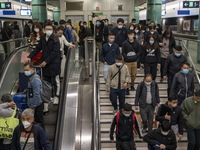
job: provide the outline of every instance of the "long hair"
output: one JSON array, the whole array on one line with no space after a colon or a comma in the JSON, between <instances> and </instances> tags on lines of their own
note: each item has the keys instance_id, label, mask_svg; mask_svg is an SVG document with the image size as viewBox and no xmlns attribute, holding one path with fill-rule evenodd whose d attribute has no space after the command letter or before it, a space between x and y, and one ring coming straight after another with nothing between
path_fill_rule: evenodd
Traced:
<instances>
[{"instance_id":1,"label":"long hair","mask_svg":"<svg viewBox=\"0 0 200 150\"><path fill-rule=\"evenodd\" d=\"M163 38L170 34L170 40L173 36L173 34L171 29L169 28L165 30L162 36L162 38Z\"/></svg>"},{"instance_id":2,"label":"long hair","mask_svg":"<svg viewBox=\"0 0 200 150\"><path fill-rule=\"evenodd\" d=\"M152 49L150 50L154 49L157 49L159 46L157 41L156 40L155 36L153 35L149 35L148 38L146 45L147 50L148 49ZM149 42L152 37L154 40L154 44L151 45Z\"/></svg>"},{"instance_id":3,"label":"long hair","mask_svg":"<svg viewBox=\"0 0 200 150\"><path fill-rule=\"evenodd\" d=\"M31 42L33 39L34 41L37 36L37 34L34 30L34 28L39 28L39 34L40 36L44 34L43 31L42 27L40 23L34 23L32 27L32 32L30 38Z\"/></svg>"}]
</instances>

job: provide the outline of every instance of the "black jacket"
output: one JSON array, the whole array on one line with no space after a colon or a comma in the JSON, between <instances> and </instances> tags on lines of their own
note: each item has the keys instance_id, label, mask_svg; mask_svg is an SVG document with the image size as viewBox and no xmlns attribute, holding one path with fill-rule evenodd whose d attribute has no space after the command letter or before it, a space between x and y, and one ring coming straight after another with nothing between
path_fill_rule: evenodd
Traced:
<instances>
[{"instance_id":1,"label":"black jacket","mask_svg":"<svg viewBox=\"0 0 200 150\"><path fill-rule=\"evenodd\" d=\"M108 41L108 36L112 25L108 24L110 25L105 26L105 24L103 28L103 33L104 43L107 43Z\"/></svg>"},{"instance_id":2,"label":"black jacket","mask_svg":"<svg viewBox=\"0 0 200 150\"><path fill-rule=\"evenodd\" d=\"M127 39L128 36L127 33L128 30L124 27L121 29L117 28L119 27L114 27L111 31L115 36L115 43L119 45L119 47L122 47L123 42Z\"/></svg>"},{"instance_id":3,"label":"black jacket","mask_svg":"<svg viewBox=\"0 0 200 150\"><path fill-rule=\"evenodd\" d=\"M171 125L175 125L178 124L179 130L179 134L183 135L183 126L184 122L183 121L183 117L182 112L180 106L178 106L174 108L169 107L167 103L163 104L159 107L159 108L156 115L156 120L160 122L161 123L166 120L164 116L165 116L167 112L171 117ZM170 109L170 112L166 111L166 107L169 111Z\"/></svg>"},{"instance_id":4,"label":"black jacket","mask_svg":"<svg viewBox=\"0 0 200 150\"><path fill-rule=\"evenodd\" d=\"M128 117L125 117L123 113L122 112L121 110L120 113L120 117L118 123L118 132L116 132L116 136L117 140L124 141L126 141L133 140L134 136L133 132L134 128L133 130L133 125L132 116ZM116 120L116 116L115 116L112 122L110 130L110 139L113 140L114 140L113 133L114 135L114 130L117 124ZM141 137L139 127L137 120L136 118L135 127L139 135L139 137ZM132 113L134 114L134 110Z\"/></svg>"},{"instance_id":5,"label":"black jacket","mask_svg":"<svg viewBox=\"0 0 200 150\"><path fill-rule=\"evenodd\" d=\"M143 108L147 107L146 106L147 90L147 88L144 82L145 81L143 81L139 83L136 91L135 105L138 106L138 105ZM152 81L151 86L152 103L152 104L154 107L158 106L156 105L160 103L159 91L157 83L154 81Z\"/></svg>"},{"instance_id":6,"label":"black jacket","mask_svg":"<svg viewBox=\"0 0 200 150\"><path fill-rule=\"evenodd\" d=\"M178 95L176 96L184 98L190 97L194 95L194 77L191 73L185 74L181 71L177 73L176 73L173 80L170 92L170 94Z\"/></svg>"},{"instance_id":7,"label":"black jacket","mask_svg":"<svg viewBox=\"0 0 200 150\"><path fill-rule=\"evenodd\" d=\"M47 42L46 39L46 34L42 35L38 44L34 50L31 53L28 57L32 59L33 58L42 50L42 61L44 61L48 64L46 66L42 68L43 74L45 76L56 76L60 73L61 59L60 43L58 37L55 36L55 34L52 34L49 38Z\"/></svg>"},{"instance_id":8,"label":"black jacket","mask_svg":"<svg viewBox=\"0 0 200 150\"><path fill-rule=\"evenodd\" d=\"M149 145L153 146L157 145L155 141L156 141L161 144L164 144L166 146L166 150L176 150L177 146L176 137L173 131L171 129L169 133L169 134L165 136L163 135L162 135L160 127L159 129L156 129L152 131L146 135L144 136L143 140L149 144Z\"/></svg>"},{"instance_id":9,"label":"black jacket","mask_svg":"<svg viewBox=\"0 0 200 150\"><path fill-rule=\"evenodd\" d=\"M95 38L97 42L102 42L103 40L103 30L101 25L97 27L96 25L95 30Z\"/></svg>"},{"instance_id":10,"label":"black jacket","mask_svg":"<svg viewBox=\"0 0 200 150\"><path fill-rule=\"evenodd\" d=\"M147 48L147 46L145 45L142 50L142 52L141 56L142 56L141 60L142 64L147 63L151 64L155 63L159 63L161 62L161 58L160 49L159 47L155 49L151 49L153 50Z\"/></svg>"},{"instance_id":11,"label":"black jacket","mask_svg":"<svg viewBox=\"0 0 200 150\"><path fill-rule=\"evenodd\" d=\"M127 40L123 43L122 48L122 54L124 58L124 61L127 62L136 62L139 55L140 55L141 51L141 47L139 43L137 42L139 41L133 40L135 41L131 43L129 40Z\"/></svg>"},{"instance_id":12,"label":"black jacket","mask_svg":"<svg viewBox=\"0 0 200 150\"><path fill-rule=\"evenodd\" d=\"M173 52L173 48L177 47L176 46L176 43L174 37L171 37L169 40L169 53L172 54ZM163 38L164 38L164 37L163 36ZM162 41L163 41L163 40L162 39Z\"/></svg>"},{"instance_id":13,"label":"black jacket","mask_svg":"<svg viewBox=\"0 0 200 150\"><path fill-rule=\"evenodd\" d=\"M187 61L186 57L182 55L179 57L175 56L174 52L173 54L170 54L167 58L165 64L164 71L163 75L164 73L164 76L169 75L169 74L174 75L181 70L182 63L183 64L187 62Z\"/></svg>"}]
</instances>

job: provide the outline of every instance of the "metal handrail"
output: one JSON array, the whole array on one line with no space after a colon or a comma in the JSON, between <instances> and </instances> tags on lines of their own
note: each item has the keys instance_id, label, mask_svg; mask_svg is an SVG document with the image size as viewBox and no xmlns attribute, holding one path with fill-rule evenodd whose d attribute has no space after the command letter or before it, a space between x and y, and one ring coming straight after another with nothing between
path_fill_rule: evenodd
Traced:
<instances>
[{"instance_id":1,"label":"metal handrail","mask_svg":"<svg viewBox=\"0 0 200 150\"><path fill-rule=\"evenodd\" d=\"M26 37L22 38L12 39L4 41L0 41L0 44L9 43L9 42L13 42L21 40L27 39L29 38Z\"/></svg>"},{"instance_id":2,"label":"metal handrail","mask_svg":"<svg viewBox=\"0 0 200 150\"><path fill-rule=\"evenodd\" d=\"M198 74L196 70L196 68L190 54L188 48L186 46L186 42L185 44L184 40L181 40L182 43L184 48L185 48L186 51L189 59L191 63L194 70L193 70L195 74L195 75L197 78L199 85L200 83L200 79Z\"/></svg>"}]
</instances>

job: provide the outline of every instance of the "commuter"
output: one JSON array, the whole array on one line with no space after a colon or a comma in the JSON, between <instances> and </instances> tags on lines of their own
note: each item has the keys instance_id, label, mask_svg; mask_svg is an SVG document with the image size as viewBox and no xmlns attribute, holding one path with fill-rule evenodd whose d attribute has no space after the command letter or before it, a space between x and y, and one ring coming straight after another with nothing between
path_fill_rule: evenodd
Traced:
<instances>
[{"instance_id":1,"label":"commuter","mask_svg":"<svg viewBox=\"0 0 200 150\"><path fill-rule=\"evenodd\" d=\"M64 20L60 20L59 25L60 23L60 26L64 28L64 33L63 34L68 42L71 43L72 43L73 39L72 40L72 35L71 30L67 27L66 26L66 21ZM64 49L65 53L64 54L66 55L68 51L68 47L66 46L64 46Z\"/></svg>"},{"instance_id":2,"label":"commuter","mask_svg":"<svg viewBox=\"0 0 200 150\"><path fill-rule=\"evenodd\" d=\"M1 99L2 103L1 105L0 103L0 117L7 118L12 116L14 112L15 102L14 104L13 99L11 95L7 93L5 95L4 93ZM11 150L11 145L12 141L8 139L0 139L0 149L3 150Z\"/></svg>"},{"instance_id":3,"label":"commuter","mask_svg":"<svg viewBox=\"0 0 200 150\"><path fill-rule=\"evenodd\" d=\"M142 47L145 43L144 39L147 35L148 32L146 31L147 29L148 28L144 25L142 25L141 28L141 33L143 38L141 43Z\"/></svg>"},{"instance_id":4,"label":"commuter","mask_svg":"<svg viewBox=\"0 0 200 150\"><path fill-rule=\"evenodd\" d=\"M28 43L30 48L35 49L40 40L40 37L44 34L43 31L42 26L38 23L34 23L33 25L33 29L31 34L30 35L29 40L28 38Z\"/></svg>"},{"instance_id":5,"label":"commuter","mask_svg":"<svg viewBox=\"0 0 200 150\"><path fill-rule=\"evenodd\" d=\"M140 45L136 39L135 41L135 35L134 31L130 31L132 30L128 31L128 39L123 43L122 48L122 54L124 58L124 61L127 66L129 70L129 72L131 76L131 85L128 85L128 87L126 91L126 95L130 95L129 90L130 87L132 89L130 90L135 90L134 86L135 78L136 80L137 68L137 62L138 56L139 56L141 52L141 48Z\"/></svg>"},{"instance_id":6,"label":"commuter","mask_svg":"<svg viewBox=\"0 0 200 150\"><path fill-rule=\"evenodd\" d=\"M190 64L186 63L185 62L182 66L181 71L180 71L174 75L174 77L171 88L170 92L170 96L171 94L176 95L177 95L178 99L178 105L180 106L185 99L194 95L194 77L192 73L190 73Z\"/></svg>"},{"instance_id":7,"label":"commuter","mask_svg":"<svg viewBox=\"0 0 200 150\"><path fill-rule=\"evenodd\" d=\"M24 37L30 37L31 32L32 28L33 21L31 19L29 22L25 24L24 29Z\"/></svg>"},{"instance_id":8,"label":"commuter","mask_svg":"<svg viewBox=\"0 0 200 150\"><path fill-rule=\"evenodd\" d=\"M58 37L53 33L53 27L50 23L46 23L44 27L45 33L46 34L42 35L38 44L35 49L31 52L27 59L27 61L31 61L32 57L33 59L42 49L42 59L41 57L42 62L40 65L41 68L42 66L42 73L43 79L47 81L52 84L53 88L52 97L54 97L54 99L57 95L56 94L57 88L56 84L55 77L60 74L61 59L60 44Z\"/></svg>"},{"instance_id":9,"label":"commuter","mask_svg":"<svg viewBox=\"0 0 200 150\"><path fill-rule=\"evenodd\" d=\"M131 21L131 24L136 25L136 19L134 17Z\"/></svg>"},{"instance_id":10,"label":"commuter","mask_svg":"<svg viewBox=\"0 0 200 150\"><path fill-rule=\"evenodd\" d=\"M104 75L105 83L107 78L108 72L108 71L111 65L115 64L115 57L119 55L120 53L119 46L115 43L114 42L115 38L115 34L114 36L111 32L108 37L108 41L110 42L104 44L102 48L101 58L103 63L104 63Z\"/></svg>"},{"instance_id":11,"label":"commuter","mask_svg":"<svg viewBox=\"0 0 200 150\"><path fill-rule=\"evenodd\" d=\"M106 81L106 84L110 93L110 100L114 109L113 113L115 114L116 113L118 108L117 107L117 96L119 99L119 110L121 110L125 102L125 94L126 94L125 90L127 87L129 83L130 79L130 75L128 69L128 67L124 64L122 62L122 57L121 55L117 55L115 58L116 64L111 65L109 69Z\"/></svg>"},{"instance_id":12,"label":"commuter","mask_svg":"<svg viewBox=\"0 0 200 150\"><path fill-rule=\"evenodd\" d=\"M112 122L110 130L110 139L113 143L114 141L114 136L113 136L115 128L116 128L116 150L136 150L136 145L134 139L134 132L140 136L141 137L139 128L135 113L132 109L132 106L129 104L127 103L123 105L123 109L116 114Z\"/></svg>"},{"instance_id":13,"label":"commuter","mask_svg":"<svg viewBox=\"0 0 200 150\"><path fill-rule=\"evenodd\" d=\"M101 20L96 20L95 32L95 36L96 44L99 50L100 55L101 54L103 41L103 32L101 22Z\"/></svg>"},{"instance_id":14,"label":"commuter","mask_svg":"<svg viewBox=\"0 0 200 150\"><path fill-rule=\"evenodd\" d=\"M82 26L80 26L79 35L79 39L80 37L79 41L80 51L83 53L81 54L84 59L85 59L85 49L84 44L85 46L84 41L84 40L87 36L87 34L85 28Z\"/></svg>"},{"instance_id":15,"label":"commuter","mask_svg":"<svg viewBox=\"0 0 200 150\"><path fill-rule=\"evenodd\" d=\"M27 101L28 107L35 110L35 121L41 124L42 126L44 122L43 119L43 114L44 104L41 98L42 88L42 83L40 79L40 77L35 71L35 70L34 66L32 62L28 62L24 64L24 71L25 75L29 77L28 86L26 91L27 97Z\"/></svg>"},{"instance_id":16,"label":"commuter","mask_svg":"<svg viewBox=\"0 0 200 150\"><path fill-rule=\"evenodd\" d=\"M154 36L152 35L150 35L148 39L148 41L144 46L142 52L141 62L141 66L145 68L144 69L145 74L151 74L153 78L153 80L155 80L157 76L157 67L160 67L160 58L161 60L160 53L160 49L158 44Z\"/></svg>"},{"instance_id":17,"label":"commuter","mask_svg":"<svg viewBox=\"0 0 200 150\"><path fill-rule=\"evenodd\" d=\"M67 25L67 27L71 30L72 36L73 41L71 42L75 45L78 45L79 41L79 37L75 30L73 29L71 25Z\"/></svg>"},{"instance_id":18,"label":"commuter","mask_svg":"<svg viewBox=\"0 0 200 150\"><path fill-rule=\"evenodd\" d=\"M54 29L55 31L58 27L58 22L54 22Z\"/></svg>"},{"instance_id":19,"label":"commuter","mask_svg":"<svg viewBox=\"0 0 200 150\"><path fill-rule=\"evenodd\" d=\"M10 30L9 22L4 22L3 25L2 32L1 30L2 34L2 41L6 41L11 39L13 33L11 29ZM3 44L4 51L6 58L8 55L8 45L7 44L9 43L3 43L2 46Z\"/></svg>"},{"instance_id":20,"label":"commuter","mask_svg":"<svg viewBox=\"0 0 200 150\"><path fill-rule=\"evenodd\" d=\"M92 37L94 34L94 25L92 20L89 21L92 33Z\"/></svg>"},{"instance_id":21,"label":"commuter","mask_svg":"<svg viewBox=\"0 0 200 150\"><path fill-rule=\"evenodd\" d=\"M130 23L129 30L134 31L135 25L131 24Z\"/></svg>"},{"instance_id":22,"label":"commuter","mask_svg":"<svg viewBox=\"0 0 200 150\"><path fill-rule=\"evenodd\" d=\"M103 33L103 43L108 43L109 42L108 39L109 33L111 29L111 26L113 25L109 24L109 20L108 19L104 19Z\"/></svg>"},{"instance_id":23,"label":"commuter","mask_svg":"<svg viewBox=\"0 0 200 150\"><path fill-rule=\"evenodd\" d=\"M157 43L158 43L162 40L160 40L161 38L157 31L156 30L155 26L151 25L148 27L149 30L145 36L144 38L144 42L147 42L148 44L148 39L150 35L153 35L154 36Z\"/></svg>"},{"instance_id":24,"label":"commuter","mask_svg":"<svg viewBox=\"0 0 200 150\"><path fill-rule=\"evenodd\" d=\"M148 27L149 26L151 21L149 20L151 19L147 19L146 23L147 29Z\"/></svg>"},{"instance_id":25,"label":"commuter","mask_svg":"<svg viewBox=\"0 0 200 150\"><path fill-rule=\"evenodd\" d=\"M21 31L20 33L19 26L17 25L14 26L13 35L13 39L17 39L22 38ZM21 40L17 40L19 41L15 41L15 48L20 47Z\"/></svg>"},{"instance_id":26,"label":"commuter","mask_svg":"<svg viewBox=\"0 0 200 150\"><path fill-rule=\"evenodd\" d=\"M153 123L155 107L158 106L159 108L160 99L159 94L159 90L158 86L156 82L152 80L152 76L149 74L147 74L144 79L144 80L140 82L137 88L135 102L136 108L138 111L138 105L140 108L140 113L142 118L143 128L142 132L144 133L147 132L147 127L149 133L151 131L153 127Z\"/></svg>"},{"instance_id":27,"label":"commuter","mask_svg":"<svg viewBox=\"0 0 200 150\"><path fill-rule=\"evenodd\" d=\"M114 34L115 34L116 39L115 37L115 43L119 45L121 51L122 44L123 44L126 39L127 41L128 34L127 36L127 31L128 31L124 26L123 28L124 23L124 19L120 18L117 20L117 27L115 27L110 31Z\"/></svg>"},{"instance_id":28,"label":"commuter","mask_svg":"<svg viewBox=\"0 0 200 150\"><path fill-rule=\"evenodd\" d=\"M92 35L90 27L89 29L86 21L85 22L84 20L83 25L86 31L87 37L91 36Z\"/></svg>"},{"instance_id":29,"label":"commuter","mask_svg":"<svg viewBox=\"0 0 200 150\"><path fill-rule=\"evenodd\" d=\"M173 48L177 47L176 46L176 43L174 38L173 35L172 31L169 29L165 30L165 31L162 36L162 40L161 43L158 44L161 46L161 66L160 70L161 76L161 80L159 81L163 82L163 75L165 63L168 56L173 53Z\"/></svg>"},{"instance_id":30,"label":"commuter","mask_svg":"<svg viewBox=\"0 0 200 150\"><path fill-rule=\"evenodd\" d=\"M164 68L163 77L164 80L168 79L168 97L170 93L170 91L174 77L174 75L180 71L181 70L181 66L185 63L187 62L187 61L186 57L182 55L183 51L182 52L182 47L180 46L176 46L174 49L174 53L169 55L166 60Z\"/></svg>"},{"instance_id":31,"label":"commuter","mask_svg":"<svg viewBox=\"0 0 200 150\"><path fill-rule=\"evenodd\" d=\"M160 124L164 121L169 121L171 124L171 128L174 132L177 137L178 135L178 137L180 141L183 137L183 126L184 122L183 121L183 117L182 112L180 106L176 105L178 104L178 100L176 96L174 95L169 98L170 99L166 103L161 105L158 110L156 116L156 120L160 122Z\"/></svg>"},{"instance_id":32,"label":"commuter","mask_svg":"<svg viewBox=\"0 0 200 150\"><path fill-rule=\"evenodd\" d=\"M144 36L142 32L141 33L141 29L139 25L135 25L134 31L135 33L135 38L139 43L141 46L144 39Z\"/></svg>"},{"instance_id":33,"label":"commuter","mask_svg":"<svg viewBox=\"0 0 200 150\"><path fill-rule=\"evenodd\" d=\"M200 89L196 89L194 94L195 95L185 99L182 104L181 107L183 115L185 122L185 126L187 130L187 134L188 144L187 150L199 150L200 148L200 115L199 117L200 109Z\"/></svg>"},{"instance_id":34,"label":"commuter","mask_svg":"<svg viewBox=\"0 0 200 150\"><path fill-rule=\"evenodd\" d=\"M176 150L177 146L176 137L174 133L171 129L171 126L169 121L163 121L161 124L161 128L155 129L144 136L143 140L148 143L148 150Z\"/></svg>"},{"instance_id":35,"label":"commuter","mask_svg":"<svg viewBox=\"0 0 200 150\"><path fill-rule=\"evenodd\" d=\"M45 132L44 129L37 124L34 123L34 110L30 109L25 109L22 114L21 121L23 122L15 128L12 141L12 150L33 150L51 150L50 144Z\"/></svg>"},{"instance_id":36,"label":"commuter","mask_svg":"<svg viewBox=\"0 0 200 150\"><path fill-rule=\"evenodd\" d=\"M162 26L159 24L157 24L156 29L159 35L162 35Z\"/></svg>"}]
</instances>

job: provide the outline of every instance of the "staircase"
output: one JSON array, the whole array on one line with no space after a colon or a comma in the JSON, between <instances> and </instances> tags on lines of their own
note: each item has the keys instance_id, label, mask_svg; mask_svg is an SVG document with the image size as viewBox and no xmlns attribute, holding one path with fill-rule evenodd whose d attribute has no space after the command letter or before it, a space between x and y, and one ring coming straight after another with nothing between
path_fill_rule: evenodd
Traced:
<instances>
[{"instance_id":1,"label":"staircase","mask_svg":"<svg viewBox=\"0 0 200 150\"><path fill-rule=\"evenodd\" d=\"M106 85L103 76L103 64L100 64L99 86L100 96L100 122L101 142L101 150L116 150L115 143L112 143L109 138L109 134L110 126L114 116L113 113L113 108L109 99L109 92L106 92ZM167 82L165 81L161 83L160 82L160 78L159 75L156 79L157 82L159 87L159 91L161 103L165 103L167 100ZM135 139L137 150L147 150L147 144L143 141L136 135L135 134ZM124 101L134 106L136 91L130 91L130 95L126 95L126 100ZM138 70L137 77L135 83L135 89L137 89L138 83L140 83L144 78L144 70L142 69L143 70ZM178 142L178 146L177 150L186 150L187 148L186 137L184 133L184 138L182 142ZM141 119L139 119L140 124L140 126L142 126L141 121ZM139 118L139 112L136 112L138 117Z\"/></svg>"}]
</instances>

